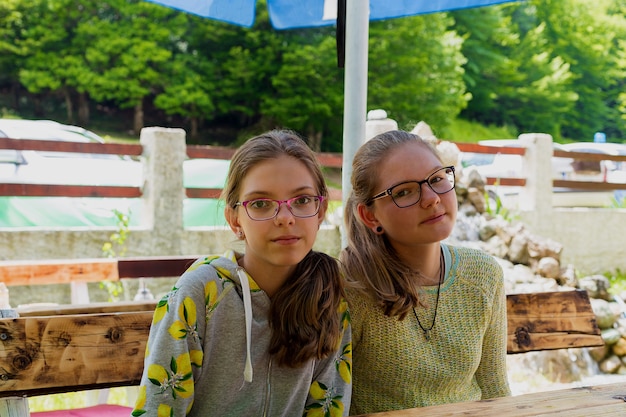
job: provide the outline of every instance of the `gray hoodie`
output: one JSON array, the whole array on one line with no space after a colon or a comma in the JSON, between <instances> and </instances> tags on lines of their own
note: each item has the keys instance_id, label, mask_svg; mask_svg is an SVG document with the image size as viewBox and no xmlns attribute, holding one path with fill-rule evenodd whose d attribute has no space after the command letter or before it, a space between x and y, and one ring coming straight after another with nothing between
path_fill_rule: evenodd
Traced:
<instances>
[{"instance_id":1,"label":"gray hoodie","mask_svg":"<svg viewBox=\"0 0 626 417\"><path fill-rule=\"evenodd\" d=\"M268 416L330 415L335 416L348 416L351 394L351 332L346 302L342 303L340 310L344 330L342 342L334 355L319 361L312 360L300 368L281 367L274 363L268 352L271 331L268 322L270 299L244 270L237 265L236 254L230 250L223 256L210 256L199 259L183 274L170 292L159 302L155 311L149 338L139 396L132 415L161 416ZM329 412L319 414L321 408Z\"/></svg>"}]
</instances>

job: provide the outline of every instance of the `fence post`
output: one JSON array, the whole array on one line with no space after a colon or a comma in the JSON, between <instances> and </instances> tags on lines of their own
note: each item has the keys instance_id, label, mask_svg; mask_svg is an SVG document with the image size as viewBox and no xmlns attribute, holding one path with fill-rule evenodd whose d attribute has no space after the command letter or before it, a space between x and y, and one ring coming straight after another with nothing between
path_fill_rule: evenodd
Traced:
<instances>
[{"instance_id":1,"label":"fence post","mask_svg":"<svg viewBox=\"0 0 626 417\"><path fill-rule=\"evenodd\" d=\"M141 129L140 141L143 147L143 169L144 181L143 194L145 227L150 228L153 232L152 237L155 254L172 255L177 255L181 253L181 241L183 234L183 200L185 196L185 191L183 183L183 163L186 157L186 151L185 130L155 127Z\"/></svg>"},{"instance_id":2,"label":"fence post","mask_svg":"<svg viewBox=\"0 0 626 417\"><path fill-rule=\"evenodd\" d=\"M521 134L518 138L524 145L526 149L522 164L522 172L526 180L526 185L521 190L519 196L519 209L523 211L530 211L545 214L549 213L553 210L552 199L553 188L552 169L553 141L551 136L547 134L535 133Z\"/></svg>"},{"instance_id":3,"label":"fence post","mask_svg":"<svg viewBox=\"0 0 626 417\"><path fill-rule=\"evenodd\" d=\"M30 417L30 414L28 400L26 397L7 397L0 399L0 416L5 417Z\"/></svg>"}]
</instances>

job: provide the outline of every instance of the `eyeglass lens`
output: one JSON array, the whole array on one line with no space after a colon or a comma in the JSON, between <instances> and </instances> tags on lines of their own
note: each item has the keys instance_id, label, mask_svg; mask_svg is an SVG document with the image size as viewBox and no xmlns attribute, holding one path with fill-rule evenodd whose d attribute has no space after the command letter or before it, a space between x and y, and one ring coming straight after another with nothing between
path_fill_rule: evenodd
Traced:
<instances>
[{"instance_id":1,"label":"eyeglass lens","mask_svg":"<svg viewBox=\"0 0 626 417\"><path fill-rule=\"evenodd\" d=\"M313 216L317 214L320 206L321 198L317 196L299 196L288 200L282 201L270 199L258 199L246 201L243 204L250 218L254 220L265 220L270 219L276 216L280 208L281 204L285 203L290 211L294 216L304 218Z\"/></svg>"},{"instance_id":2,"label":"eyeglass lens","mask_svg":"<svg viewBox=\"0 0 626 417\"><path fill-rule=\"evenodd\" d=\"M412 181L396 185L390 189L390 194L395 204L399 207L407 207L416 204L421 198L422 183L426 183L436 194L443 194L451 191L454 187L455 181L454 170L449 167L444 167L430 175L425 181Z\"/></svg>"}]
</instances>

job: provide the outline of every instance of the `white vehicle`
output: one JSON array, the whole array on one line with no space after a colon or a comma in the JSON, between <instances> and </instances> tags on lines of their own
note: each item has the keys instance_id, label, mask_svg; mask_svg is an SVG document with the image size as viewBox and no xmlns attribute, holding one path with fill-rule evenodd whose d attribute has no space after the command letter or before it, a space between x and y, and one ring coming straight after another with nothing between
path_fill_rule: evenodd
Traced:
<instances>
[{"instance_id":1,"label":"white vehicle","mask_svg":"<svg viewBox=\"0 0 626 417\"><path fill-rule=\"evenodd\" d=\"M471 153L465 153L461 154L461 162L464 170L468 171L472 168L484 177L503 178L524 178L522 171L522 156L513 154L503 154L499 153L495 154ZM552 157L552 175L554 179L569 179L573 171L572 158ZM478 144L484 146L513 147L523 147L523 143L516 139L493 139L479 141ZM562 149L562 144L554 143L554 149Z\"/></svg>"},{"instance_id":2,"label":"white vehicle","mask_svg":"<svg viewBox=\"0 0 626 417\"><path fill-rule=\"evenodd\" d=\"M140 163L131 159L114 155L3 149L0 152L0 182L7 183L82 185L103 185L142 186L142 168ZM104 143L104 139L92 132L76 126L66 125L48 120L30 120L0 119L0 137L23 140L39 140L62 141L82 143Z\"/></svg>"},{"instance_id":3,"label":"white vehicle","mask_svg":"<svg viewBox=\"0 0 626 417\"><path fill-rule=\"evenodd\" d=\"M616 183L626 183L626 162L606 160L600 161L596 161L574 160L573 165L575 169L572 179L583 181L596 181ZM585 142L576 142L563 145L564 150L575 152L592 153L602 153L617 156L617 155L626 156L626 144Z\"/></svg>"}]
</instances>

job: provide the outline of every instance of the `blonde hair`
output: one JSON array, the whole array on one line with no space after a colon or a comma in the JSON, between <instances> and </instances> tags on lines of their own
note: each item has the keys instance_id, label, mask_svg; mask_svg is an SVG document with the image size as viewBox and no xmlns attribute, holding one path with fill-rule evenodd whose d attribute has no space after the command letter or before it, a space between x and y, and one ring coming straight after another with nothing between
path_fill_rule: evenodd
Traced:
<instances>
[{"instance_id":1,"label":"blonde hair","mask_svg":"<svg viewBox=\"0 0 626 417\"><path fill-rule=\"evenodd\" d=\"M360 146L353 159L351 180L352 190L345 207L344 216L348 245L339 255L344 275L352 287L363 289L375 298L388 316L397 316L402 320L419 302L418 289L414 283L415 272L403 263L385 235L377 235L361 221L357 211L358 204L371 205L370 199L379 189L378 179L384 174L378 170L381 163L392 150L407 143L416 142L440 159L433 145L414 134L399 130L381 133Z\"/></svg>"},{"instance_id":2,"label":"blonde hair","mask_svg":"<svg viewBox=\"0 0 626 417\"><path fill-rule=\"evenodd\" d=\"M344 297L342 281L337 261L328 255L311 250L298 264L293 273L271 299L269 323L272 333L269 350L280 365L295 367L301 366L312 358L321 359L327 357L338 348L342 335L339 306ZM314 178L318 194L327 198L328 191L320 165L315 154L296 133L286 130L272 130L248 140L236 151L231 160L226 183L222 192L222 197L226 203L228 210L232 210L239 200L241 185L247 174L256 164L285 155L295 158L303 163Z\"/></svg>"}]
</instances>

